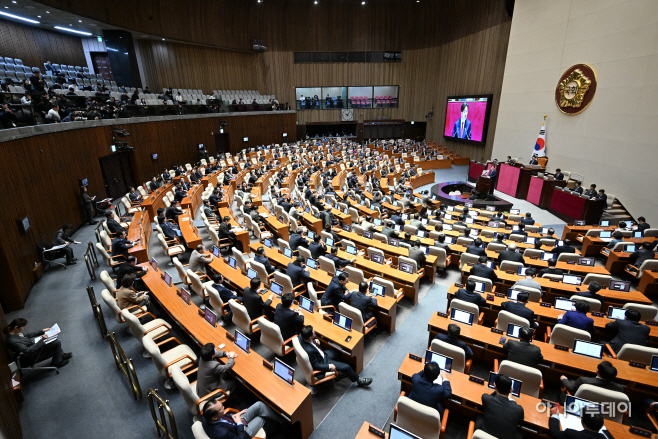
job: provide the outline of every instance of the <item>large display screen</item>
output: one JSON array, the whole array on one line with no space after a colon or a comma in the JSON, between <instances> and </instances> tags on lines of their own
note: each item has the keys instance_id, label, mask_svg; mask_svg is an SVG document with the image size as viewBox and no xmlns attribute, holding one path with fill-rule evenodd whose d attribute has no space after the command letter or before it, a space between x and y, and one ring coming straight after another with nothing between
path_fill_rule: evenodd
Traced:
<instances>
[{"instance_id":1,"label":"large display screen","mask_svg":"<svg viewBox=\"0 0 658 439\"><path fill-rule=\"evenodd\" d=\"M446 119L444 131L444 137L463 142L482 145L485 143L490 111L491 107L492 95L480 95L478 96L458 96L448 97L446 111Z\"/></svg>"}]
</instances>

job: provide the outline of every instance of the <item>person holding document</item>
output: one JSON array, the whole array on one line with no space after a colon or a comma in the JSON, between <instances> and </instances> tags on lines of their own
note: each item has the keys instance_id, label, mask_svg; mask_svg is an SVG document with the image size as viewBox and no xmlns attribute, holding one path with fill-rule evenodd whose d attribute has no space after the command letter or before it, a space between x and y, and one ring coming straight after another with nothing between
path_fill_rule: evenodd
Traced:
<instances>
[{"instance_id":1,"label":"person holding document","mask_svg":"<svg viewBox=\"0 0 658 439\"><path fill-rule=\"evenodd\" d=\"M15 319L5 328L7 345L15 355L21 355L21 366L31 366L48 358L52 358L51 365L59 368L68 364L72 354L63 352L60 341L56 339L60 331L58 325L32 333L25 333L24 330L27 324L27 320L22 318Z\"/></svg>"}]
</instances>

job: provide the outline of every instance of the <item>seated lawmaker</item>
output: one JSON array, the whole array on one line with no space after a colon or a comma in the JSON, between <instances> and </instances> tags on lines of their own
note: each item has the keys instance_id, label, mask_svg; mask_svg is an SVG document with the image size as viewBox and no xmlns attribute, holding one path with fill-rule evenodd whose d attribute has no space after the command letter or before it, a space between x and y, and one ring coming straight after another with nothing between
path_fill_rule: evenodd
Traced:
<instances>
[{"instance_id":1,"label":"seated lawmaker","mask_svg":"<svg viewBox=\"0 0 658 439\"><path fill-rule=\"evenodd\" d=\"M582 426L582 430L571 428L566 428L565 430L561 430L560 419L557 413L558 408L556 406L553 410L553 414L549 420L549 431L552 438L557 439L587 439L591 438L600 439L605 439L611 436L599 432L604 425L604 418L602 414L585 411L580 418L580 423Z\"/></svg>"},{"instance_id":2,"label":"seated lawmaker","mask_svg":"<svg viewBox=\"0 0 658 439\"><path fill-rule=\"evenodd\" d=\"M641 244L641 248L632 253L629 258L631 262L631 264L639 269L644 261L649 259L653 259L656 257L656 253L652 250L653 243L646 241Z\"/></svg>"},{"instance_id":3,"label":"seated lawmaker","mask_svg":"<svg viewBox=\"0 0 658 439\"><path fill-rule=\"evenodd\" d=\"M74 253L70 246L71 243L77 243L70 236L73 230L73 224L67 223L57 232L52 242L52 246L56 246L65 245L60 249L56 250L56 254L64 254L66 258L66 265L72 265L76 264L77 258L74 257Z\"/></svg>"},{"instance_id":4,"label":"seated lawmaker","mask_svg":"<svg viewBox=\"0 0 658 439\"><path fill-rule=\"evenodd\" d=\"M178 223L178 216L183 214L184 213L180 208L180 201L176 200L174 200L171 204L166 210L166 217L168 220L172 220Z\"/></svg>"},{"instance_id":5,"label":"seated lawmaker","mask_svg":"<svg viewBox=\"0 0 658 439\"><path fill-rule=\"evenodd\" d=\"M560 168L556 168L555 174L554 175L554 179L557 181L563 181L565 177Z\"/></svg>"},{"instance_id":6,"label":"seated lawmaker","mask_svg":"<svg viewBox=\"0 0 658 439\"><path fill-rule=\"evenodd\" d=\"M225 280L222 274L218 273L213 276L213 282L212 286L218 293L223 303L228 303L228 301L232 299L242 303L242 297L235 292L226 287L224 283Z\"/></svg>"},{"instance_id":7,"label":"seated lawmaker","mask_svg":"<svg viewBox=\"0 0 658 439\"><path fill-rule=\"evenodd\" d=\"M426 256L423 250L420 249L420 240L416 239L411 245L409 249L409 258L413 260L417 263L419 269L421 269L426 260Z\"/></svg>"},{"instance_id":8,"label":"seated lawmaker","mask_svg":"<svg viewBox=\"0 0 658 439\"><path fill-rule=\"evenodd\" d=\"M123 278L128 275L135 275L135 285L137 289L142 290L146 290L146 286L141 279L148 271L148 267L141 267L137 266L137 260L135 256L129 255L127 261L119 266L117 274L117 283L120 285Z\"/></svg>"},{"instance_id":9,"label":"seated lawmaker","mask_svg":"<svg viewBox=\"0 0 658 439\"><path fill-rule=\"evenodd\" d=\"M488 260L486 255L481 255L478 259L478 263L471 267L470 274L472 275L489 279L493 282L497 282L499 279L493 268L488 267L487 264Z\"/></svg>"},{"instance_id":10,"label":"seated lawmaker","mask_svg":"<svg viewBox=\"0 0 658 439\"><path fill-rule=\"evenodd\" d=\"M231 392L237 385L237 381L228 373L235 364L234 358L238 356L233 351L227 352L216 349L214 343L208 343L201 347L197 375L197 386L196 384L197 395L201 398L218 389L222 389L226 392ZM218 360L221 358L228 358L225 364Z\"/></svg>"},{"instance_id":11,"label":"seated lawmaker","mask_svg":"<svg viewBox=\"0 0 658 439\"><path fill-rule=\"evenodd\" d=\"M274 314L273 323L279 326L283 340L287 340L298 334L297 327L301 328L304 323L304 316L300 307L296 310L292 310L291 307L295 297L292 293L288 292L281 296L281 303L277 305Z\"/></svg>"},{"instance_id":12,"label":"seated lawmaker","mask_svg":"<svg viewBox=\"0 0 658 439\"><path fill-rule=\"evenodd\" d=\"M585 291L578 292L576 296L579 297L583 297L598 300L603 306L604 301L604 297L598 294L602 287L598 281L593 281L587 286L587 290Z\"/></svg>"},{"instance_id":13,"label":"seated lawmaker","mask_svg":"<svg viewBox=\"0 0 658 439\"><path fill-rule=\"evenodd\" d=\"M486 258L486 250L484 249L482 240L479 237L474 240L472 244L466 247L466 253L473 254L478 256L482 256L483 254Z\"/></svg>"},{"instance_id":14,"label":"seated lawmaker","mask_svg":"<svg viewBox=\"0 0 658 439\"><path fill-rule=\"evenodd\" d=\"M562 270L556 268L557 260L556 258L552 258L547 261L548 267L543 269L539 271L538 276L539 277L544 277L545 274L556 275L562 276L564 274Z\"/></svg>"},{"instance_id":15,"label":"seated lawmaker","mask_svg":"<svg viewBox=\"0 0 658 439\"><path fill-rule=\"evenodd\" d=\"M541 285L536 281L532 279L535 277L535 268L528 268L525 273L526 278L517 280L512 286L511 289L513 289L518 286L526 287L535 289L539 291L543 296L543 291Z\"/></svg>"},{"instance_id":16,"label":"seated lawmaker","mask_svg":"<svg viewBox=\"0 0 658 439\"><path fill-rule=\"evenodd\" d=\"M268 275L274 272L274 268L271 264L269 260L266 255L266 251L264 247L260 246L256 251L256 254L254 258L255 261L258 262L264 266L266 270Z\"/></svg>"},{"instance_id":17,"label":"seated lawmaker","mask_svg":"<svg viewBox=\"0 0 658 439\"><path fill-rule=\"evenodd\" d=\"M452 391L448 376L435 362L429 362L424 365L424 370L418 373L413 374L411 380L411 390L408 396L410 399L418 403L432 408L437 410L442 419L444 412L444 401L452 395ZM440 377L442 381L439 384L434 382Z\"/></svg>"},{"instance_id":18,"label":"seated lawmaker","mask_svg":"<svg viewBox=\"0 0 658 439\"><path fill-rule=\"evenodd\" d=\"M325 291L321 299L321 306L333 306L337 310L340 303L346 300L346 296L348 292L346 286L348 282L348 273L341 273L340 275L334 276ZM332 310L327 310L328 314L333 314Z\"/></svg>"},{"instance_id":19,"label":"seated lawmaker","mask_svg":"<svg viewBox=\"0 0 658 439\"><path fill-rule=\"evenodd\" d=\"M321 256L325 255L327 251L327 247L321 241L321 237L318 233L313 238L313 242L308 245L307 246L310 252L313 259L317 259Z\"/></svg>"},{"instance_id":20,"label":"seated lawmaker","mask_svg":"<svg viewBox=\"0 0 658 439\"><path fill-rule=\"evenodd\" d=\"M569 326L578 329L586 331L592 334L594 333L594 320L586 315L590 310L590 303L582 300L578 300L575 305L575 310L569 310L560 316L557 323Z\"/></svg>"},{"instance_id":21,"label":"seated lawmaker","mask_svg":"<svg viewBox=\"0 0 658 439\"><path fill-rule=\"evenodd\" d=\"M363 322L367 323L372 317L376 317L372 309L377 307L377 299L370 293L368 291L369 284L364 281L359 283L359 289L344 296L346 301L350 301L350 305L361 312ZM369 328L377 322L373 322L367 326Z\"/></svg>"},{"instance_id":22,"label":"seated lawmaker","mask_svg":"<svg viewBox=\"0 0 658 439\"><path fill-rule=\"evenodd\" d=\"M296 232L291 232L289 239L289 244L292 251L297 251L298 247L301 246L307 248L309 247L309 243L307 239L306 240L307 233L306 229L302 228L298 228Z\"/></svg>"},{"instance_id":23,"label":"seated lawmaker","mask_svg":"<svg viewBox=\"0 0 658 439\"><path fill-rule=\"evenodd\" d=\"M165 215L158 215L157 219L160 227L166 239L174 240L179 243L178 235L179 237L180 230L177 225L166 221Z\"/></svg>"},{"instance_id":24,"label":"seated lawmaker","mask_svg":"<svg viewBox=\"0 0 658 439\"><path fill-rule=\"evenodd\" d=\"M617 354L626 343L641 346L647 346L648 338L650 331L650 327L640 323L641 314L636 310L628 308L625 312L625 320L616 319L606 324L605 329L614 335L614 338L610 341L610 345Z\"/></svg>"},{"instance_id":25,"label":"seated lawmaker","mask_svg":"<svg viewBox=\"0 0 658 439\"><path fill-rule=\"evenodd\" d=\"M320 344L317 338L312 326L307 325L302 328L301 333L299 337L299 341L302 347L307 354L312 367L314 371L333 372L341 373L346 376L352 383L356 382L359 387L369 386L372 382L372 378L360 378L358 374L354 371L350 365L336 360L342 355L339 352L332 350L325 351L319 347Z\"/></svg>"},{"instance_id":26,"label":"seated lawmaker","mask_svg":"<svg viewBox=\"0 0 658 439\"><path fill-rule=\"evenodd\" d=\"M5 340L8 348L16 355L21 355L20 363L22 367L28 367L46 359L51 358L51 366L60 368L68 364L72 354L63 352L60 340L55 340L46 344L45 342L48 337L47 333L52 328L45 328L40 331L30 333L24 332L26 326L28 322L23 318L16 318L10 322L8 326L4 329L6 336ZM33 340L38 337L40 339L36 342Z\"/></svg>"},{"instance_id":27,"label":"seated lawmaker","mask_svg":"<svg viewBox=\"0 0 658 439\"><path fill-rule=\"evenodd\" d=\"M133 242L126 240L126 231L118 232L112 243L112 256L121 256L124 261L127 261L129 256L127 251L133 246Z\"/></svg>"},{"instance_id":28,"label":"seated lawmaker","mask_svg":"<svg viewBox=\"0 0 658 439\"><path fill-rule=\"evenodd\" d=\"M206 255L206 247L202 244L198 244L194 251L192 253L189 259L189 269L196 273L207 274L206 266L211 263L214 259L214 255L210 254Z\"/></svg>"},{"instance_id":29,"label":"seated lawmaker","mask_svg":"<svg viewBox=\"0 0 658 439\"><path fill-rule=\"evenodd\" d=\"M605 360L598 364L596 377L580 377L575 380L570 380L564 375L560 376L560 379L565 389L569 394L574 395L582 384L588 384L603 388L608 390L620 392L625 392L625 387L613 381L617 375L617 370L609 361ZM566 398L566 393L561 394L561 402L563 403Z\"/></svg>"},{"instance_id":30,"label":"seated lawmaker","mask_svg":"<svg viewBox=\"0 0 658 439\"><path fill-rule=\"evenodd\" d=\"M509 376L499 373L495 379L495 390L490 394L484 393L481 398L484 411L484 415L478 416L475 425L475 430L480 429L489 434L497 438L521 439L524 433L518 427L520 423L524 418L524 411L523 407L519 405L510 397L510 393L512 386L512 382Z\"/></svg>"},{"instance_id":31,"label":"seated lawmaker","mask_svg":"<svg viewBox=\"0 0 658 439\"><path fill-rule=\"evenodd\" d=\"M508 261L519 262L525 264L524 258L522 254L517 252L517 246L515 242L510 242L507 250L502 250L499 255L497 260L499 264L506 260Z\"/></svg>"},{"instance_id":32,"label":"seated lawmaker","mask_svg":"<svg viewBox=\"0 0 658 439\"><path fill-rule=\"evenodd\" d=\"M529 212L528 211L525 215L525 216L526 217L521 219L520 223L524 223L526 225L533 225L535 224L535 220L532 218L532 214Z\"/></svg>"},{"instance_id":33,"label":"seated lawmaker","mask_svg":"<svg viewBox=\"0 0 658 439\"><path fill-rule=\"evenodd\" d=\"M135 276L130 274L123 277L121 283L121 287L116 292L117 305L118 305L120 309L125 309L133 305L137 305L144 308L150 309L150 300L147 291L135 291L134 286Z\"/></svg>"},{"instance_id":34,"label":"seated lawmaker","mask_svg":"<svg viewBox=\"0 0 658 439\"><path fill-rule=\"evenodd\" d=\"M503 351L507 353L507 360L530 367L536 367L537 363L543 360L543 356L540 347L532 344L532 341L534 330L527 327L521 327L519 331L519 340L508 339L503 346Z\"/></svg>"},{"instance_id":35,"label":"seated lawmaker","mask_svg":"<svg viewBox=\"0 0 658 439\"><path fill-rule=\"evenodd\" d=\"M526 307L529 297L529 293L525 291L522 291L518 293L516 301L507 301L502 303L501 306L502 309L518 316L527 319L531 328L535 328L538 327L538 323L535 322L535 316L534 311Z\"/></svg>"},{"instance_id":36,"label":"seated lawmaker","mask_svg":"<svg viewBox=\"0 0 658 439\"><path fill-rule=\"evenodd\" d=\"M529 235L528 234L525 230L525 224L522 222L521 221L518 225L518 230L514 230L510 233L512 234L524 236L524 237Z\"/></svg>"},{"instance_id":37,"label":"seated lawmaker","mask_svg":"<svg viewBox=\"0 0 658 439\"><path fill-rule=\"evenodd\" d=\"M465 289L461 288L455 293L454 298L460 300L471 303L473 303L479 306L483 307L487 305L484 297L480 294L474 291L476 283L473 279L468 279L466 283Z\"/></svg>"},{"instance_id":38,"label":"seated lawmaker","mask_svg":"<svg viewBox=\"0 0 658 439\"><path fill-rule=\"evenodd\" d=\"M357 258L355 257L350 260L346 260L341 258L337 256L338 248L339 247L333 246L329 248L331 249L329 254L324 254L323 256L333 261L336 268L343 267L348 265L356 260Z\"/></svg>"},{"instance_id":39,"label":"seated lawmaker","mask_svg":"<svg viewBox=\"0 0 658 439\"><path fill-rule=\"evenodd\" d=\"M624 241L622 232L620 231L615 231L612 236L613 236L613 239L607 244L606 248L607 248L612 250L616 245L617 244Z\"/></svg>"},{"instance_id":40,"label":"seated lawmaker","mask_svg":"<svg viewBox=\"0 0 658 439\"><path fill-rule=\"evenodd\" d=\"M554 247L552 251L555 255L557 258L560 254L565 253L576 253L576 249L572 246L571 247L571 242L568 238L563 240L563 245Z\"/></svg>"},{"instance_id":41,"label":"seated lawmaker","mask_svg":"<svg viewBox=\"0 0 658 439\"><path fill-rule=\"evenodd\" d=\"M467 344L462 341L458 339L461 330L459 325L450 323L447 329L447 334L439 332L435 338L441 341L455 346L460 348L464 351L465 355L465 360L467 361L473 357L473 353L471 349Z\"/></svg>"},{"instance_id":42,"label":"seated lawmaker","mask_svg":"<svg viewBox=\"0 0 658 439\"><path fill-rule=\"evenodd\" d=\"M245 288L243 292L243 304L247 311L250 320L254 320L264 315L268 314L269 307L275 294L271 292L266 302L262 297L259 293L265 288L260 288L261 280L258 276L250 279L250 286Z\"/></svg>"},{"instance_id":43,"label":"seated lawmaker","mask_svg":"<svg viewBox=\"0 0 658 439\"><path fill-rule=\"evenodd\" d=\"M247 409L231 415L225 412L225 408L220 399L222 395L217 395L206 403L203 409L202 427L207 436L211 439L242 439L253 438L265 425L265 421L268 420L281 424L284 422L275 411L271 409L268 405L260 401L256 402Z\"/></svg>"},{"instance_id":44,"label":"seated lawmaker","mask_svg":"<svg viewBox=\"0 0 658 439\"><path fill-rule=\"evenodd\" d=\"M294 289L295 288L300 285L306 285L310 278L310 272L306 269L305 258L304 256L298 256L294 261L289 263L287 267L286 273L290 278Z\"/></svg>"}]
</instances>

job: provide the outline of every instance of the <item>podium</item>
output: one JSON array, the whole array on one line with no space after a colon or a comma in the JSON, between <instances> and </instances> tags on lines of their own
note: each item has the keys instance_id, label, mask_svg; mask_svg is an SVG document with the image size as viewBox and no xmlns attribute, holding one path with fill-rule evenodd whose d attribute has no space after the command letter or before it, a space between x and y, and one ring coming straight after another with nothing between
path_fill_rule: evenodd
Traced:
<instances>
[{"instance_id":1,"label":"podium","mask_svg":"<svg viewBox=\"0 0 658 439\"><path fill-rule=\"evenodd\" d=\"M480 175L478 179L476 185L476 191L482 193L489 193L491 188L492 180L489 176Z\"/></svg>"},{"instance_id":2,"label":"podium","mask_svg":"<svg viewBox=\"0 0 658 439\"><path fill-rule=\"evenodd\" d=\"M553 189L556 187L565 187L567 182L563 180L559 181L552 178L548 179L536 176L532 176L530 182L527 195L526 200L542 208L547 209L550 205L553 193Z\"/></svg>"},{"instance_id":3,"label":"podium","mask_svg":"<svg viewBox=\"0 0 658 439\"><path fill-rule=\"evenodd\" d=\"M521 199L526 199L530 182L530 178L534 175L536 175L541 168L540 166L526 165L518 165L516 166L503 163L500 166L496 189L499 191L516 198Z\"/></svg>"}]
</instances>

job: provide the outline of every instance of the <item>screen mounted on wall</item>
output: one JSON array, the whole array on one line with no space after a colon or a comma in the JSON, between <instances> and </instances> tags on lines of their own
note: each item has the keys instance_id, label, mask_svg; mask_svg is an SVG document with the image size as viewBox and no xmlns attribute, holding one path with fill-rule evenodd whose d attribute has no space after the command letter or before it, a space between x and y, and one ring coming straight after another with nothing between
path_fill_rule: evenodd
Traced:
<instances>
[{"instance_id":1,"label":"screen mounted on wall","mask_svg":"<svg viewBox=\"0 0 658 439\"><path fill-rule=\"evenodd\" d=\"M448 97L446 107L446 118L444 132L444 137L453 140L479 145L484 145L486 140L486 136L490 113L492 100L492 95L478 95L476 96L456 96Z\"/></svg>"}]
</instances>

